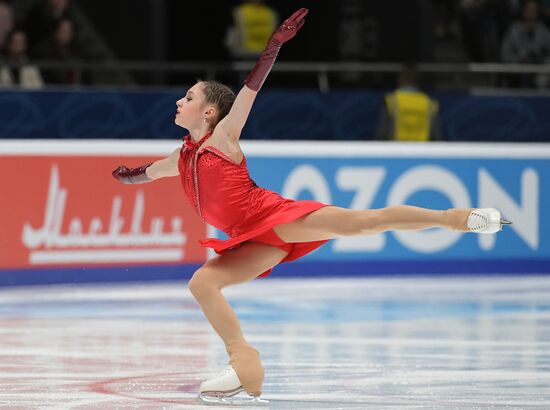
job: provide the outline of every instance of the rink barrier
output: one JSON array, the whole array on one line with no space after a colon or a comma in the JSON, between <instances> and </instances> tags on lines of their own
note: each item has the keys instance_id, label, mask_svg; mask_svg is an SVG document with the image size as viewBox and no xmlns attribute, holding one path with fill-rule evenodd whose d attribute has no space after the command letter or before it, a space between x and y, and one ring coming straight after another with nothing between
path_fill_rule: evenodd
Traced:
<instances>
[{"instance_id":1,"label":"rink barrier","mask_svg":"<svg viewBox=\"0 0 550 410\"><path fill-rule=\"evenodd\" d=\"M544 211L549 208L550 144L433 143L423 144L356 142L242 141L252 178L260 185L292 198L311 199L353 209L378 208L402 203L439 209L451 207L497 207L515 224L498 235L478 235L438 230L386 233L369 237L336 239L299 261L282 264L274 270L273 276L317 276L487 274L550 274L550 224ZM1 180L0 225L0 285L82 282L133 281L187 279L209 255L197 242L206 236L224 237L196 216L185 200L177 177L139 186L122 186L110 176L111 170L120 164L135 166L166 156L180 145L181 141L94 141L8 140L0 142L0 172L11 177Z\"/></svg>"},{"instance_id":2,"label":"rink barrier","mask_svg":"<svg viewBox=\"0 0 550 410\"><path fill-rule=\"evenodd\" d=\"M516 275L535 276L548 274L548 261L518 260L505 264L481 260L477 261L450 260L441 262L401 261L397 262L387 261L347 261L331 262L307 261L279 264L269 276L259 279L266 280L273 278L306 278L363 277L451 276L455 277L482 276L501 276ZM34 269L0 270L0 287L13 286L26 286L77 283L153 282L160 281L188 281L201 264L183 264L181 265L164 266L152 265L148 266L116 267L46 268Z\"/></svg>"},{"instance_id":3,"label":"rink barrier","mask_svg":"<svg viewBox=\"0 0 550 410\"><path fill-rule=\"evenodd\" d=\"M185 88L173 90L133 90L129 91L93 90L43 90L37 91L3 90L0 99L0 138L44 138L83 139L111 138L122 139L173 139L181 135L181 129L174 124L175 103L185 94ZM243 133L244 138L268 140L304 139L311 140L359 140L374 139L380 119L380 109L384 102L384 93L367 91L335 91L324 93L312 90L272 90L268 88L259 93ZM550 122L547 114L550 110L550 98L542 95L520 96L469 95L457 93L436 93L431 96L438 101L443 139L453 141L486 141L545 142L550 134Z\"/></svg>"}]
</instances>

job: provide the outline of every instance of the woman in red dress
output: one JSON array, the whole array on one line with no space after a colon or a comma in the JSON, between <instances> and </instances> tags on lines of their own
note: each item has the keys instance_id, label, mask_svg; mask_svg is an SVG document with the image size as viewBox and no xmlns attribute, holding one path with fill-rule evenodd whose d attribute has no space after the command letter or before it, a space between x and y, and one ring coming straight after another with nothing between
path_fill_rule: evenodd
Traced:
<instances>
[{"instance_id":1,"label":"woman in red dress","mask_svg":"<svg viewBox=\"0 0 550 410\"><path fill-rule=\"evenodd\" d=\"M189 283L189 288L212 326L224 342L230 358L230 366L216 378L204 382L201 386L201 397L206 400L233 395L243 390L258 400L261 393L264 372L258 353L244 338L238 319L221 292L224 287L248 281L268 272L277 264L298 258L310 252L329 240L337 237L374 234L390 230L417 230L435 227L442 227L455 230L493 233L501 229L501 214L495 209L450 209L445 211L431 210L409 206L397 206L374 210L350 210L313 201L296 201L283 198L276 193L257 186L249 176L245 157L239 145L239 138L257 94L273 65L282 44L292 39L304 24L308 10L301 8L285 21L273 34L267 46L236 97L228 87L214 81L201 81L190 88L185 96L177 102L176 123L189 131L182 146L165 159L133 169L122 166L113 171L113 176L124 183L142 183L165 177L180 176L185 193L199 215L208 223L226 232L230 239L224 240L210 238L200 242L205 246L213 248L219 255L209 260L195 272Z\"/></svg>"}]
</instances>

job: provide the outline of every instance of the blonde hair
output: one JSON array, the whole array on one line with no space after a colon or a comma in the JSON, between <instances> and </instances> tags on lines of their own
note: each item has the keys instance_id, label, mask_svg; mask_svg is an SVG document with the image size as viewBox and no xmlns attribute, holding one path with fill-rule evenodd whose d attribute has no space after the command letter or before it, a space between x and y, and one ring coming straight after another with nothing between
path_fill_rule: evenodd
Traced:
<instances>
[{"instance_id":1,"label":"blonde hair","mask_svg":"<svg viewBox=\"0 0 550 410\"><path fill-rule=\"evenodd\" d=\"M233 91L227 86L217 81L211 80L197 80L202 86L202 90L205 96L205 100L206 104L211 104L217 107L218 111L218 114L212 126L215 127L229 112L234 102L236 97Z\"/></svg>"}]
</instances>

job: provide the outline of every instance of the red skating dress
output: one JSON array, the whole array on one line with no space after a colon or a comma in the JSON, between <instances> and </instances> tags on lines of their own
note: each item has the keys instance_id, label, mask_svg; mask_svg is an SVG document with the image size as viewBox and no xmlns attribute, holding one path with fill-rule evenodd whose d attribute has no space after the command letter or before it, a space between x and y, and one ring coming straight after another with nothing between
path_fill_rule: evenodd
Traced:
<instances>
[{"instance_id":1,"label":"red skating dress","mask_svg":"<svg viewBox=\"0 0 550 410\"><path fill-rule=\"evenodd\" d=\"M303 200L297 201L283 198L277 193L257 186L249 175L245 157L239 165L214 147L203 144L211 134L209 133L199 141L193 142L188 134L183 140L178 166L182 184L186 195L197 212L205 222L223 231L230 237L226 240L210 238L200 241L201 245L212 248L219 254L236 247L247 241L258 242L277 247L289 253L282 262L294 260L316 249L327 241L321 241L297 243L285 243L273 230L274 226L292 221L326 206L325 204L315 201ZM269 270L262 275L269 274Z\"/></svg>"}]
</instances>

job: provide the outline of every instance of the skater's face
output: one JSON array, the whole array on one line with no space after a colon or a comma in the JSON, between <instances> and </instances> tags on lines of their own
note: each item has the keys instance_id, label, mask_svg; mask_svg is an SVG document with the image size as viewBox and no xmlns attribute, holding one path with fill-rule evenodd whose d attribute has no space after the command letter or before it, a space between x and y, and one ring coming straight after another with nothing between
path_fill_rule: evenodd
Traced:
<instances>
[{"instance_id":1,"label":"skater's face","mask_svg":"<svg viewBox=\"0 0 550 410\"><path fill-rule=\"evenodd\" d=\"M202 90L201 83L198 83L189 89L184 97L177 101L177 109L175 119L175 123L180 126L189 130L190 129L200 128L203 123L210 120L214 108L207 104L206 105L205 96Z\"/></svg>"}]
</instances>

